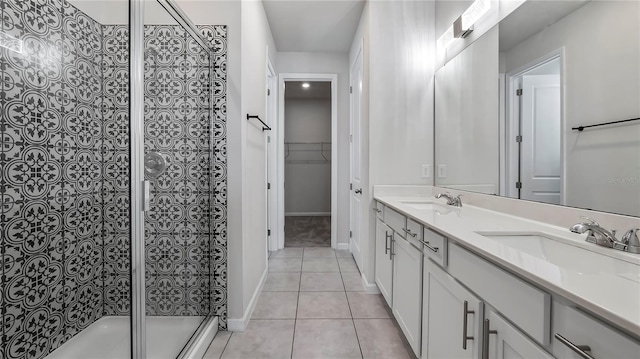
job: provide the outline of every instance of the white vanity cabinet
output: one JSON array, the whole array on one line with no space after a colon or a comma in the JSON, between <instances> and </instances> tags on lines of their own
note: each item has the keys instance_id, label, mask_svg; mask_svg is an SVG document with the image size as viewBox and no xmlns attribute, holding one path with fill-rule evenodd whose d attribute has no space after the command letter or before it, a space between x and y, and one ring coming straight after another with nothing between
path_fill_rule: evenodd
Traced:
<instances>
[{"instance_id":1,"label":"white vanity cabinet","mask_svg":"<svg viewBox=\"0 0 640 359\"><path fill-rule=\"evenodd\" d=\"M552 344L552 353L558 358L585 358L580 351L594 358L622 359L635 358L640 358L640 343L631 339L626 335L590 316L570 306L554 302L554 313L553 318L554 330L554 336Z\"/></svg>"},{"instance_id":2,"label":"white vanity cabinet","mask_svg":"<svg viewBox=\"0 0 640 359\"><path fill-rule=\"evenodd\" d=\"M420 248L416 248L413 244L396 233L396 237L393 243L393 301L392 311L400 327L413 350L416 355L420 356L421 330L422 292L422 252Z\"/></svg>"},{"instance_id":3,"label":"white vanity cabinet","mask_svg":"<svg viewBox=\"0 0 640 359\"><path fill-rule=\"evenodd\" d=\"M481 326L482 302L431 260L425 258L423 281L423 322L422 345L422 358L479 358L481 341Z\"/></svg>"},{"instance_id":4,"label":"white vanity cabinet","mask_svg":"<svg viewBox=\"0 0 640 359\"><path fill-rule=\"evenodd\" d=\"M392 298L393 262L391 248L394 234L392 229L388 226L378 217L376 220L376 249L375 256L376 260L375 265L375 281L379 289L389 306L392 307Z\"/></svg>"},{"instance_id":5,"label":"white vanity cabinet","mask_svg":"<svg viewBox=\"0 0 640 359\"><path fill-rule=\"evenodd\" d=\"M485 315L482 333L484 339L483 348L484 353L480 358L491 359L535 358L538 359L553 359L553 357L525 335L492 309L487 309Z\"/></svg>"}]
</instances>

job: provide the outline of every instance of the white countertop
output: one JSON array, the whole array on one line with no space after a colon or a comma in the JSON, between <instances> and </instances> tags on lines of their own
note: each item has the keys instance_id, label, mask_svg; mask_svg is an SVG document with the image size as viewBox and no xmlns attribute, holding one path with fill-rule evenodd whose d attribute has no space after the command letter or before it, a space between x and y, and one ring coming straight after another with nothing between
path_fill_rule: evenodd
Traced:
<instances>
[{"instance_id":1,"label":"white countertop","mask_svg":"<svg viewBox=\"0 0 640 359\"><path fill-rule=\"evenodd\" d=\"M585 242L586 235L572 234L568 229L464 204L462 208L448 207L443 199L437 200L432 197L384 196L374 196L374 199L439 232L455 242L490 261L551 292L566 298L592 313L640 338L640 255L622 252ZM559 266L481 235L475 232L525 232L540 233L560 239L569 246L560 246L567 256L576 266ZM404 202L434 201L451 211L447 213L426 209L416 209ZM594 254L598 255L597 268L590 268Z\"/></svg>"}]
</instances>

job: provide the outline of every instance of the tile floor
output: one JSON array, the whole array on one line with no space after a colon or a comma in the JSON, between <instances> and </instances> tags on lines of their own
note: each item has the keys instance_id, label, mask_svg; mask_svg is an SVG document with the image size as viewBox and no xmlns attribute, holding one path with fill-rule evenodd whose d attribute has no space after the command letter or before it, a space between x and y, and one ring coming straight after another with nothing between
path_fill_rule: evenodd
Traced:
<instances>
[{"instance_id":1,"label":"tile floor","mask_svg":"<svg viewBox=\"0 0 640 359\"><path fill-rule=\"evenodd\" d=\"M271 254L269 261L269 272L249 325L244 332L219 332L206 353L203 359L247 359L264 358L283 359L287 358L306 359L320 358L333 359L368 358L382 358L386 359L415 358L402 333L381 296L365 293L361 283L360 274L350 253L329 248L287 248Z\"/></svg>"}]
</instances>

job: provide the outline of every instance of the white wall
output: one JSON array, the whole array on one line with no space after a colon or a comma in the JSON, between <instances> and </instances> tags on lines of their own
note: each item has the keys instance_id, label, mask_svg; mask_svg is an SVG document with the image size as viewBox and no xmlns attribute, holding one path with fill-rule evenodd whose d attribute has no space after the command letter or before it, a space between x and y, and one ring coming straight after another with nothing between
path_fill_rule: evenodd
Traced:
<instances>
[{"instance_id":1,"label":"white wall","mask_svg":"<svg viewBox=\"0 0 640 359\"><path fill-rule=\"evenodd\" d=\"M338 180L337 226L337 243L348 243L349 221L349 97L349 61L347 53L320 53L298 52L280 52L277 57L278 73L312 73L337 74L338 117L337 122L338 141L337 146L338 166Z\"/></svg>"},{"instance_id":2,"label":"white wall","mask_svg":"<svg viewBox=\"0 0 640 359\"><path fill-rule=\"evenodd\" d=\"M637 117L640 113L640 65L640 25L638 18L640 11L640 3L636 1L593 1L520 44L506 54L506 71L513 70L564 46L565 63L564 67L565 85L564 113L566 120L563 131L566 143L566 195L568 205L636 216L640 216L640 124L636 123L623 126L612 126L578 132L570 129L579 125L592 124Z\"/></svg>"},{"instance_id":3,"label":"white wall","mask_svg":"<svg viewBox=\"0 0 640 359\"><path fill-rule=\"evenodd\" d=\"M246 316L251 301L255 296L267 267L266 178L266 133L261 126L256 126L255 121L246 121L246 114L257 115L266 119L266 85L267 49L272 60L276 58L276 49L263 6L261 1L241 1L241 27L242 31L241 46L241 118L231 119L241 123L241 139L243 148L242 167L242 232L243 290L242 313ZM275 67L277 62L272 61Z\"/></svg>"},{"instance_id":4,"label":"white wall","mask_svg":"<svg viewBox=\"0 0 640 359\"><path fill-rule=\"evenodd\" d=\"M285 166L285 215L294 215L327 214L331 212L331 161L322 162L326 159L331 159L331 148L329 144L331 140L331 99L307 99L285 98L285 143L295 142L300 143L314 143L323 142L327 143L324 148L319 144L306 145L302 144L289 144Z\"/></svg>"},{"instance_id":5,"label":"white wall","mask_svg":"<svg viewBox=\"0 0 640 359\"><path fill-rule=\"evenodd\" d=\"M371 209L373 205L373 185L388 184L432 184L433 178L421 178L421 164L433 165L433 83L435 48L434 21L435 9L434 2L412 1L375 1L369 3L362 18L368 17L369 24L364 20L366 27L359 35L365 36L365 47L369 49L365 56L365 77L369 77L368 90L362 97L368 97L368 111L363 114L363 137L369 137L363 144L368 152L363 158L369 178L363 193L364 203L362 236L363 242L364 273L368 281L373 282L375 235L375 217ZM360 39L356 37L351 51L352 61L355 54L353 50Z\"/></svg>"}]
</instances>

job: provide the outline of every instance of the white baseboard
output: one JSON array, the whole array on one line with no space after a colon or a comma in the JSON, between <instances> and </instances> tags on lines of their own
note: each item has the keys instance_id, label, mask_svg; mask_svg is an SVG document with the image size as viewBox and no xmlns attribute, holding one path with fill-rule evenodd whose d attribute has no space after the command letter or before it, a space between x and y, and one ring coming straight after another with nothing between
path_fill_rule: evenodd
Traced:
<instances>
[{"instance_id":1,"label":"white baseboard","mask_svg":"<svg viewBox=\"0 0 640 359\"><path fill-rule=\"evenodd\" d=\"M285 216L331 216L331 212L285 212Z\"/></svg>"},{"instance_id":2,"label":"white baseboard","mask_svg":"<svg viewBox=\"0 0 640 359\"><path fill-rule=\"evenodd\" d=\"M242 318L229 318L227 324L227 330L234 332L241 332L245 330L248 325L256 304L259 296L262 291L267 276L268 270L268 265L264 271L261 278L259 283L253 294L248 306L244 313Z\"/></svg>"},{"instance_id":3,"label":"white baseboard","mask_svg":"<svg viewBox=\"0 0 640 359\"><path fill-rule=\"evenodd\" d=\"M336 248L338 250L349 250L349 243L337 243Z\"/></svg>"},{"instance_id":4,"label":"white baseboard","mask_svg":"<svg viewBox=\"0 0 640 359\"><path fill-rule=\"evenodd\" d=\"M379 294L381 293L375 282L369 282L366 277L366 276L363 272L362 275L362 283L364 287L366 293L373 294Z\"/></svg>"}]
</instances>

